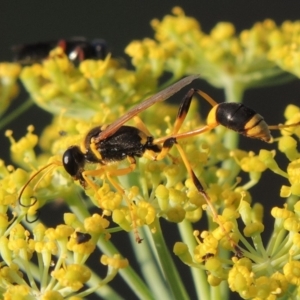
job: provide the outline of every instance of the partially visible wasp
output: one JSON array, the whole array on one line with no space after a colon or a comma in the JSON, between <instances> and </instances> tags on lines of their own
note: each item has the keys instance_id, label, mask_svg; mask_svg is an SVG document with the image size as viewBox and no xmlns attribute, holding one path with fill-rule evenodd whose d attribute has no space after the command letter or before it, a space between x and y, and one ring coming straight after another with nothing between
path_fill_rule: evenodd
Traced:
<instances>
[{"instance_id":1,"label":"partially visible wasp","mask_svg":"<svg viewBox=\"0 0 300 300\"><path fill-rule=\"evenodd\" d=\"M68 39L62 39L54 41L40 42L30 44L18 45L11 47L14 54L13 60L19 63L26 65L40 62L48 57L50 51L57 47L61 47L70 60L74 63L77 64L86 59L104 59L107 55L107 42L101 39L96 39L89 41L82 37L75 37Z\"/></svg>"},{"instance_id":2,"label":"partially visible wasp","mask_svg":"<svg viewBox=\"0 0 300 300\"><path fill-rule=\"evenodd\" d=\"M45 166L33 175L21 190L19 197L19 203L25 189L34 177L47 168L54 165L63 165L66 171L85 188L90 187L97 191L98 187L91 178L105 174L108 179L118 192L123 194L131 213L132 224L137 242L142 240L139 236L131 203L127 198L122 187L111 177L124 175L133 171L136 166L136 157L144 157L154 161L163 159L167 156L171 148L175 145L190 176L197 190L204 198L212 213L214 219L226 233L225 229L219 220L217 212L191 166L184 151L177 140L202 133L221 125L252 138L257 138L268 142L272 140L270 129L281 129L287 127L296 126L300 124L268 126L261 115L241 104L231 103L217 103L205 93L197 89L190 89L181 102L171 135L160 138L154 138L150 133L143 122L136 115L157 103L164 101L196 79L199 75L190 75L147 99L131 109L124 115L108 126L98 126L91 129L87 134L81 146L74 145L69 147L63 154L62 163L53 162ZM192 98L196 92L213 106L208 116L206 125L187 132L178 133L189 109ZM113 162L121 161L126 159L129 161L129 165L121 169L108 170L106 166ZM98 164L98 168L93 170L85 170L85 163ZM124 125L129 119L135 119L136 127ZM239 252L239 248L227 233L227 235L235 251Z\"/></svg>"}]
</instances>

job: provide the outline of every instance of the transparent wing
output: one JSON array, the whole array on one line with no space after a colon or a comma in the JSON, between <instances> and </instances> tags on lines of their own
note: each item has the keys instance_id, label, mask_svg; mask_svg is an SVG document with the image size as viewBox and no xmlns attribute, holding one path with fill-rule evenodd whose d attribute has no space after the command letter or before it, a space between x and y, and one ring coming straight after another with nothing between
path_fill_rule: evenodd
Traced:
<instances>
[{"instance_id":1,"label":"transparent wing","mask_svg":"<svg viewBox=\"0 0 300 300\"><path fill-rule=\"evenodd\" d=\"M95 142L99 142L110 136L114 133L125 123L138 114L154 104L158 102L164 101L183 88L189 84L194 80L199 78L199 75L190 75L180 80L174 84L161 91L142 102L131 109L124 115L111 124L104 130L101 132L97 138L95 138Z\"/></svg>"}]
</instances>

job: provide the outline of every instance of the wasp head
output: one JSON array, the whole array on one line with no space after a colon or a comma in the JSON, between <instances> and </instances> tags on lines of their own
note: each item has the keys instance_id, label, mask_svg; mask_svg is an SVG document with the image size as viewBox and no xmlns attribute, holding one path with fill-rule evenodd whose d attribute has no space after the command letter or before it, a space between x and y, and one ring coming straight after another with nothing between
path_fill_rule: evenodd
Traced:
<instances>
[{"instance_id":1,"label":"wasp head","mask_svg":"<svg viewBox=\"0 0 300 300\"><path fill-rule=\"evenodd\" d=\"M64 152L62 160L63 165L65 169L75 180L79 180L81 185L85 187L85 180L82 175L83 170L84 172L85 159L86 161L84 154L83 154L78 146L71 146Z\"/></svg>"}]
</instances>

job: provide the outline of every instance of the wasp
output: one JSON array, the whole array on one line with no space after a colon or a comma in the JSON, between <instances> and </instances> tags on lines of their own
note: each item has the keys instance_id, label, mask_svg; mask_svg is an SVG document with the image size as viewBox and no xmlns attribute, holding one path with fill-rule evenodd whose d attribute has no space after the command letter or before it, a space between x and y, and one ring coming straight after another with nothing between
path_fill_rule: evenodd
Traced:
<instances>
[{"instance_id":1,"label":"wasp","mask_svg":"<svg viewBox=\"0 0 300 300\"><path fill-rule=\"evenodd\" d=\"M209 96L200 90L192 88L187 93L182 100L178 110L172 133L162 138L154 138L150 133L145 125L137 116L140 113L156 103L164 101L199 77L198 75L192 75L183 79L154 95L132 108L124 115L111 124L92 128L87 134L81 146L75 145L70 146L64 153L61 164L74 180L79 181L84 188L90 187L97 191L97 185L91 178L105 174L115 189L123 195L131 212L132 225L137 243L142 241L138 233L131 202L127 199L123 188L111 177L124 175L133 171L136 166L136 158L144 157L154 161L161 160L167 156L171 148L175 145L180 155L189 175L198 191L204 198L213 215L214 220L225 230L219 221L217 212L199 179L195 174L184 151L178 142L178 139L190 137L211 130L220 125L252 138L257 138L267 142L272 142L271 130L300 125L299 124L268 126L261 115L242 104L230 103L217 103ZM206 125L187 132L178 133L187 114L193 97L196 92L211 104L212 108L208 115ZM127 159L129 164L126 168L109 170L105 167L114 162L122 161ZM47 168L57 163L52 162L35 173L22 188L19 197L19 203L25 189L34 177ZM93 170L85 170L86 163L98 164L97 168ZM124 125L131 119L135 120L136 126ZM238 246L230 239L233 247L237 252Z\"/></svg>"},{"instance_id":2,"label":"wasp","mask_svg":"<svg viewBox=\"0 0 300 300\"><path fill-rule=\"evenodd\" d=\"M19 63L26 65L40 62L48 57L50 51L57 47L61 47L66 55L68 56L69 60L76 64L77 64L86 59L104 59L107 55L107 42L101 39L96 39L89 41L82 37L74 37L69 39L62 39L54 41L41 42L35 43L30 44L18 45L12 47L12 51L14 55L13 60Z\"/></svg>"}]
</instances>

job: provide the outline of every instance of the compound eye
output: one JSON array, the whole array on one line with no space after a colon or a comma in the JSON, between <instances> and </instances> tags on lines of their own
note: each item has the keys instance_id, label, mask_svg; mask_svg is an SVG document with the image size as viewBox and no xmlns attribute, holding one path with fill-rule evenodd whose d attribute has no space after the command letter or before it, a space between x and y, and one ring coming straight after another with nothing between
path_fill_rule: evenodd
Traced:
<instances>
[{"instance_id":1,"label":"compound eye","mask_svg":"<svg viewBox=\"0 0 300 300\"><path fill-rule=\"evenodd\" d=\"M85 159L84 155L83 154L77 146L72 146L65 151L62 159L63 165L65 169L72 177L76 177L77 176L79 171L84 167Z\"/></svg>"}]
</instances>

